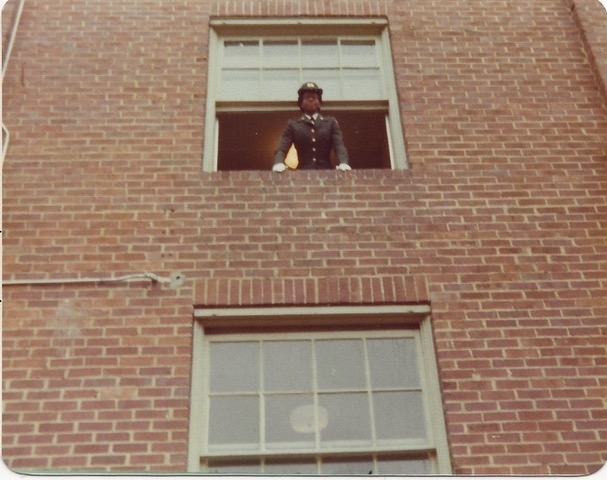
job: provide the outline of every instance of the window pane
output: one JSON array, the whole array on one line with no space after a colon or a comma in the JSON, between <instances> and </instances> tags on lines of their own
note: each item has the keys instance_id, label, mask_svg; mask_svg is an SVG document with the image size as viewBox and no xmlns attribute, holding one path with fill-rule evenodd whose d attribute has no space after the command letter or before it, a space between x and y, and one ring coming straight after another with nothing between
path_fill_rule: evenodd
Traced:
<instances>
[{"instance_id":1,"label":"window pane","mask_svg":"<svg viewBox=\"0 0 607 480\"><path fill-rule=\"evenodd\" d=\"M259 448L259 400L257 396L248 396L221 396L211 397L209 411L209 445L211 449L222 444L230 444L242 449Z\"/></svg>"},{"instance_id":2,"label":"window pane","mask_svg":"<svg viewBox=\"0 0 607 480\"><path fill-rule=\"evenodd\" d=\"M384 475L417 475L433 473L430 460L428 458L422 459L413 459L404 457L392 456L380 456L377 461L378 466L378 470L377 474Z\"/></svg>"},{"instance_id":3,"label":"window pane","mask_svg":"<svg viewBox=\"0 0 607 480\"><path fill-rule=\"evenodd\" d=\"M336 41L303 41L301 49L302 61L303 68L310 67L314 68L329 67L335 68L339 66L338 47Z\"/></svg>"},{"instance_id":4,"label":"window pane","mask_svg":"<svg viewBox=\"0 0 607 480\"><path fill-rule=\"evenodd\" d=\"M223 56L223 67L251 68L259 66L260 52L259 42L257 40L253 41L227 41L224 43Z\"/></svg>"},{"instance_id":5,"label":"window pane","mask_svg":"<svg viewBox=\"0 0 607 480\"><path fill-rule=\"evenodd\" d=\"M210 386L211 392L250 392L259 390L259 342L218 342L210 344Z\"/></svg>"},{"instance_id":6,"label":"window pane","mask_svg":"<svg viewBox=\"0 0 607 480\"><path fill-rule=\"evenodd\" d=\"M386 339L369 339L367 345L372 389L378 389L412 387L419 387L419 383L416 356L416 345L414 339L394 338Z\"/></svg>"},{"instance_id":7,"label":"window pane","mask_svg":"<svg viewBox=\"0 0 607 480\"><path fill-rule=\"evenodd\" d=\"M262 98L268 100L286 100L294 102L297 98L297 90L301 84L300 75L299 70L264 70L262 73L262 83L261 81Z\"/></svg>"},{"instance_id":8,"label":"window pane","mask_svg":"<svg viewBox=\"0 0 607 480\"><path fill-rule=\"evenodd\" d=\"M379 69L352 69L343 71L344 81L344 97L348 99L379 99L385 96Z\"/></svg>"},{"instance_id":9,"label":"window pane","mask_svg":"<svg viewBox=\"0 0 607 480\"><path fill-rule=\"evenodd\" d=\"M340 441L340 443L348 443L352 441L370 443L370 423L368 399L367 394L333 394L319 395L319 405L327 409L327 428L321 432L321 443L325 444L329 442Z\"/></svg>"},{"instance_id":10,"label":"window pane","mask_svg":"<svg viewBox=\"0 0 607 480\"><path fill-rule=\"evenodd\" d=\"M263 68L273 68L277 67L282 68L299 68L299 51L297 41L288 42L286 41L277 42L269 41L264 41L263 46Z\"/></svg>"},{"instance_id":11,"label":"window pane","mask_svg":"<svg viewBox=\"0 0 607 480\"><path fill-rule=\"evenodd\" d=\"M315 408L313 395L272 395L265 398L265 421L267 448L273 448L273 442L275 447L284 448L286 443L292 444L296 443L298 448L315 446L315 429L323 429L327 422L326 411L318 412Z\"/></svg>"},{"instance_id":12,"label":"window pane","mask_svg":"<svg viewBox=\"0 0 607 480\"><path fill-rule=\"evenodd\" d=\"M317 474L317 469L316 460L313 458L305 459L279 460L267 460L265 464L264 473L276 475L312 474Z\"/></svg>"},{"instance_id":13,"label":"window pane","mask_svg":"<svg viewBox=\"0 0 607 480\"><path fill-rule=\"evenodd\" d=\"M312 362L311 341L273 341L263 343L264 386L264 390L268 392L279 391L303 391L310 392L312 388Z\"/></svg>"},{"instance_id":14,"label":"window pane","mask_svg":"<svg viewBox=\"0 0 607 480\"><path fill-rule=\"evenodd\" d=\"M329 457L322 460L321 473L327 475L337 475L341 474L354 475L367 475L374 474L373 469L373 458L364 456L366 457Z\"/></svg>"},{"instance_id":15,"label":"window pane","mask_svg":"<svg viewBox=\"0 0 607 480\"><path fill-rule=\"evenodd\" d=\"M361 340L325 340L316 342L318 381L319 390L360 389L365 389L365 367L363 353L363 345Z\"/></svg>"},{"instance_id":16,"label":"window pane","mask_svg":"<svg viewBox=\"0 0 607 480\"><path fill-rule=\"evenodd\" d=\"M377 67L378 65L375 43L372 39L368 41L342 41L341 46L341 59L343 67L355 67L359 68L364 67Z\"/></svg>"},{"instance_id":17,"label":"window pane","mask_svg":"<svg viewBox=\"0 0 607 480\"><path fill-rule=\"evenodd\" d=\"M373 406L377 440L412 439L422 439L426 437L424 417L424 411L421 392L379 392L373 394Z\"/></svg>"},{"instance_id":18,"label":"window pane","mask_svg":"<svg viewBox=\"0 0 607 480\"><path fill-rule=\"evenodd\" d=\"M221 72L218 96L220 100L246 100L244 99L254 100L258 99L259 83L260 76L257 70L225 70Z\"/></svg>"},{"instance_id":19,"label":"window pane","mask_svg":"<svg viewBox=\"0 0 607 480\"><path fill-rule=\"evenodd\" d=\"M336 100L344 98L342 94L340 75L339 69L320 69L318 70L308 69L303 71L303 81L308 83L308 81L317 83L323 90L323 101L330 100Z\"/></svg>"}]
</instances>

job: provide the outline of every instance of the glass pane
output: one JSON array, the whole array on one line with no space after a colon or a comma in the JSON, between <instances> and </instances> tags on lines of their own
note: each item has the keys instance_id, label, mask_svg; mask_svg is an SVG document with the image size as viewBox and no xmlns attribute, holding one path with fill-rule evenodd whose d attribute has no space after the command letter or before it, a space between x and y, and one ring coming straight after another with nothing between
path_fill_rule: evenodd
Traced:
<instances>
[{"instance_id":1,"label":"glass pane","mask_svg":"<svg viewBox=\"0 0 607 480\"><path fill-rule=\"evenodd\" d=\"M339 441L341 443L354 441L359 442L370 443L370 421L368 399L366 392L357 394L331 394L319 395L319 405L327 409L327 427L321 431L321 443L325 446L328 442Z\"/></svg>"},{"instance_id":2,"label":"glass pane","mask_svg":"<svg viewBox=\"0 0 607 480\"><path fill-rule=\"evenodd\" d=\"M379 389L411 387L419 387L419 383L416 354L416 344L414 339L396 338L388 338L384 339L368 339L367 344L372 389Z\"/></svg>"},{"instance_id":3,"label":"glass pane","mask_svg":"<svg viewBox=\"0 0 607 480\"><path fill-rule=\"evenodd\" d=\"M299 50L297 41L290 42L284 41L280 42L270 41L265 41L263 44L263 68L273 68L277 67L282 68L299 68Z\"/></svg>"},{"instance_id":4,"label":"glass pane","mask_svg":"<svg viewBox=\"0 0 607 480\"><path fill-rule=\"evenodd\" d=\"M355 70L343 70L344 82L344 97L347 99L379 99L385 96L381 77L379 69L357 69Z\"/></svg>"},{"instance_id":5,"label":"glass pane","mask_svg":"<svg viewBox=\"0 0 607 480\"><path fill-rule=\"evenodd\" d=\"M316 342L316 356L318 376L318 386L320 390L357 389L366 389L365 374L365 368L363 352L363 345L361 340L326 340Z\"/></svg>"},{"instance_id":6,"label":"glass pane","mask_svg":"<svg viewBox=\"0 0 607 480\"><path fill-rule=\"evenodd\" d=\"M430 460L428 458L420 459L414 459L395 456L379 456L377 462L378 466L378 470L377 474L384 475L416 475L429 474L433 473Z\"/></svg>"},{"instance_id":7,"label":"glass pane","mask_svg":"<svg viewBox=\"0 0 607 480\"><path fill-rule=\"evenodd\" d=\"M263 346L264 390L267 392L278 391L299 391L312 392L312 362L311 341L279 341L265 342Z\"/></svg>"},{"instance_id":8,"label":"glass pane","mask_svg":"<svg viewBox=\"0 0 607 480\"><path fill-rule=\"evenodd\" d=\"M373 461L372 457L329 457L322 460L321 473L325 475L337 475L341 474L354 475L369 475L374 474L373 469Z\"/></svg>"},{"instance_id":9,"label":"glass pane","mask_svg":"<svg viewBox=\"0 0 607 480\"><path fill-rule=\"evenodd\" d=\"M378 392L373 394L373 402L376 431L377 440L412 439L422 439L426 437L424 417L424 411L421 392Z\"/></svg>"},{"instance_id":10,"label":"glass pane","mask_svg":"<svg viewBox=\"0 0 607 480\"><path fill-rule=\"evenodd\" d=\"M313 395L272 395L265 398L265 427L267 448L278 447L284 447L286 443L297 443L297 447L301 448L303 443L307 443L313 447L315 443L315 430L324 428L327 423L327 414L325 409L319 411L315 408Z\"/></svg>"},{"instance_id":11,"label":"glass pane","mask_svg":"<svg viewBox=\"0 0 607 480\"><path fill-rule=\"evenodd\" d=\"M224 444L229 444L244 448L259 448L259 400L257 396L248 396L223 396L211 397L209 411L209 440L210 448Z\"/></svg>"},{"instance_id":12,"label":"glass pane","mask_svg":"<svg viewBox=\"0 0 607 480\"><path fill-rule=\"evenodd\" d=\"M355 67L359 68L366 67L378 67L377 56L374 39L368 41L342 41L341 46L341 61L343 67Z\"/></svg>"},{"instance_id":13,"label":"glass pane","mask_svg":"<svg viewBox=\"0 0 607 480\"><path fill-rule=\"evenodd\" d=\"M285 100L295 102L297 98L297 90L301 84L300 74L299 70L262 70L261 94L263 99L270 100Z\"/></svg>"},{"instance_id":14,"label":"glass pane","mask_svg":"<svg viewBox=\"0 0 607 480\"><path fill-rule=\"evenodd\" d=\"M302 62L303 67L319 68L324 67L335 68L339 67L339 62L337 41L304 41L301 48Z\"/></svg>"},{"instance_id":15,"label":"glass pane","mask_svg":"<svg viewBox=\"0 0 607 480\"><path fill-rule=\"evenodd\" d=\"M235 460L233 461L210 461L208 467L207 473L230 474L250 474L261 473L261 468L259 460L257 461L239 461Z\"/></svg>"},{"instance_id":16,"label":"glass pane","mask_svg":"<svg viewBox=\"0 0 607 480\"><path fill-rule=\"evenodd\" d=\"M342 99L340 72L336 69L322 69L318 70L308 69L303 71L302 78L303 82L316 82L323 90L323 101L330 100L335 100Z\"/></svg>"},{"instance_id":17,"label":"glass pane","mask_svg":"<svg viewBox=\"0 0 607 480\"><path fill-rule=\"evenodd\" d=\"M227 41L224 43L223 56L223 67L251 68L259 66L260 52L259 42L256 40L254 41Z\"/></svg>"},{"instance_id":18,"label":"glass pane","mask_svg":"<svg viewBox=\"0 0 607 480\"><path fill-rule=\"evenodd\" d=\"M225 70L221 72L219 88L219 99L224 100L234 100L257 99L259 95L259 82L260 76L258 70Z\"/></svg>"},{"instance_id":19,"label":"glass pane","mask_svg":"<svg viewBox=\"0 0 607 480\"><path fill-rule=\"evenodd\" d=\"M317 466L314 458L301 458L303 459L281 460L267 460L265 464L264 473L276 475L312 474L317 474Z\"/></svg>"},{"instance_id":20,"label":"glass pane","mask_svg":"<svg viewBox=\"0 0 607 480\"><path fill-rule=\"evenodd\" d=\"M210 346L210 388L211 392L257 392L259 388L259 342L212 342Z\"/></svg>"}]
</instances>

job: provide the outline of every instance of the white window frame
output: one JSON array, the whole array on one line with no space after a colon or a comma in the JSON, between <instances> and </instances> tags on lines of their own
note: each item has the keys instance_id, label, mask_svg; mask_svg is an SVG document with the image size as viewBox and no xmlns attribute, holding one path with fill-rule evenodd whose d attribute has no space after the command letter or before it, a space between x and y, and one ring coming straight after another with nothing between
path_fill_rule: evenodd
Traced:
<instances>
[{"instance_id":1,"label":"white window frame","mask_svg":"<svg viewBox=\"0 0 607 480\"><path fill-rule=\"evenodd\" d=\"M221 66L221 47L224 41L238 38L249 37L253 39L270 36L282 39L297 36L322 37L343 35L351 38L372 36L378 41L380 50L380 67L383 72L387 100L373 102L338 101L333 104L325 100L325 106L330 106L333 111L353 109L386 109L385 121L392 169L407 169L408 165L394 73L387 20L383 18L360 18L352 19L316 18L312 19L296 18L250 19L217 18L210 21L209 54L209 66L207 84L207 97L202 166L204 172L213 172L218 170L217 156L219 132L218 111L237 111L241 109L237 102L218 102L219 82L219 74ZM293 100L288 102L265 101L247 102L247 111L263 110L270 107L274 110L292 111L297 92L294 92Z\"/></svg>"},{"instance_id":2,"label":"white window frame","mask_svg":"<svg viewBox=\"0 0 607 480\"><path fill-rule=\"evenodd\" d=\"M201 472L201 459L206 455L204 438L208 405L205 399L205 361L207 337L230 335L236 340L242 339L243 335L258 334L268 338L270 331L273 338L286 338L289 332L309 332L312 337L329 326L332 331L358 331L371 332L392 330L401 332L414 330L420 351L421 364L419 369L423 374L421 381L425 397L426 426L428 442L421 450L429 454L436 474L451 474L451 468L441 396L431 328L429 305L410 305L365 306L351 307L286 307L264 308L194 308L193 354L190 419L190 431L188 453L188 472ZM397 453L408 453L404 445ZM411 453L420 453L419 444ZM368 449L365 454L374 454Z\"/></svg>"}]
</instances>

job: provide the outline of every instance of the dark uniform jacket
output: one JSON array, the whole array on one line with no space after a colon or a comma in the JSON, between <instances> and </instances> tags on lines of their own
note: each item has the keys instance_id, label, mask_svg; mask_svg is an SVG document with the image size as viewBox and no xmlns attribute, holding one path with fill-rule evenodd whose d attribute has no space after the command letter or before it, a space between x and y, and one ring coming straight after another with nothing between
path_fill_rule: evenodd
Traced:
<instances>
[{"instance_id":1,"label":"dark uniform jacket","mask_svg":"<svg viewBox=\"0 0 607 480\"><path fill-rule=\"evenodd\" d=\"M344 144L341 130L336 119L331 116L324 116L319 114L314 123L304 115L297 119L290 119L280 139L274 158L274 164L283 162L292 144L297 151L299 163L298 169L328 169L333 168L330 158L332 148L336 152L339 162L348 164L348 154Z\"/></svg>"}]
</instances>

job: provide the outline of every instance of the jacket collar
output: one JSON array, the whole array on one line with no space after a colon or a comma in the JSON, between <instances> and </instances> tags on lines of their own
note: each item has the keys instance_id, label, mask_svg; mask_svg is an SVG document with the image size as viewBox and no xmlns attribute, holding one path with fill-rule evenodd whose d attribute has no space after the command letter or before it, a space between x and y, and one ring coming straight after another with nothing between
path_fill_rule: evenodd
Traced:
<instances>
[{"instance_id":1,"label":"jacket collar","mask_svg":"<svg viewBox=\"0 0 607 480\"><path fill-rule=\"evenodd\" d=\"M301 118L300 116L300 121L302 121L309 122L310 121L307 115L306 114L302 114ZM322 115L319 112L316 119L316 121L322 120L324 119Z\"/></svg>"}]
</instances>

